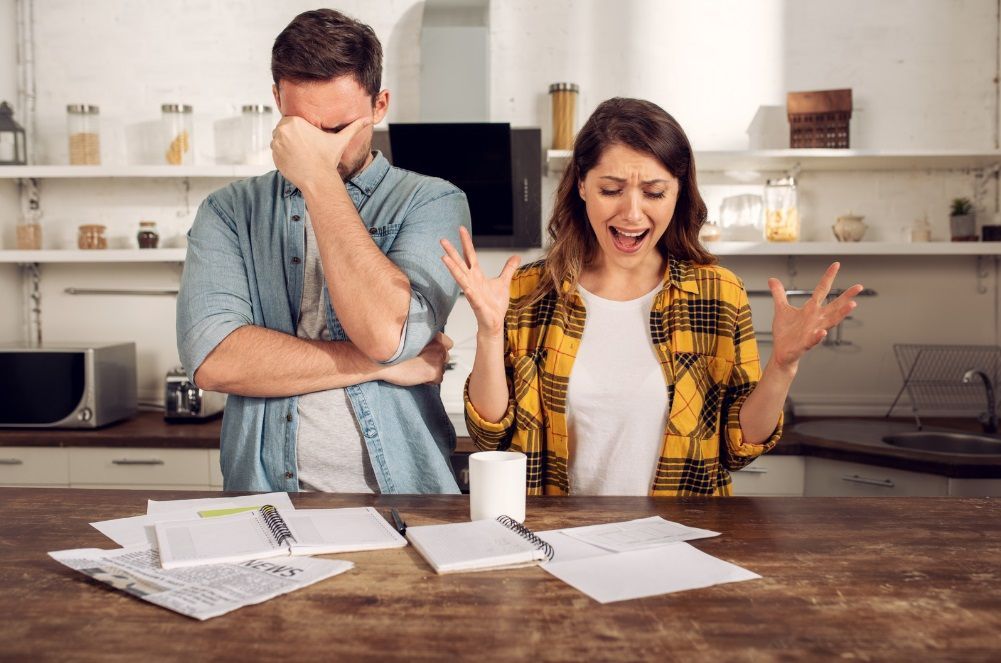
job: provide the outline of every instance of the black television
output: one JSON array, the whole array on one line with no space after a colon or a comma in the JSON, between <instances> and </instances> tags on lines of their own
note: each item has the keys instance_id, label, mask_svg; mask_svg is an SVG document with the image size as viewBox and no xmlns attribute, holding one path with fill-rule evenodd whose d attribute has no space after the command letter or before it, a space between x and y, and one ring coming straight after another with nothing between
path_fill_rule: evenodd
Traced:
<instances>
[{"instance_id":1,"label":"black television","mask_svg":"<svg viewBox=\"0 0 1001 663\"><path fill-rule=\"evenodd\" d=\"M535 248L541 246L541 131L537 128L513 129L507 123L390 123L388 151L374 139L376 146L381 147L389 160L397 167L448 180L466 193L469 204L474 242L478 248Z\"/></svg>"}]
</instances>

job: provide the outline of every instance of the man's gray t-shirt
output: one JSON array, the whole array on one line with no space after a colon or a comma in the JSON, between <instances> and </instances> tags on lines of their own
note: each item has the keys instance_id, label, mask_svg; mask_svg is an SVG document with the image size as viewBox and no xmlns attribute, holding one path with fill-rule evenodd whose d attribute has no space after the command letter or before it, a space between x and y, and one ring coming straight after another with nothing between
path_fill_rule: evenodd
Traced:
<instances>
[{"instance_id":1,"label":"man's gray t-shirt","mask_svg":"<svg viewBox=\"0 0 1001 663\"><path fill-rule=\"evenodd\" d=\"M298 399L298 423L296 449L298 477L300 489L330 492L379 493L378 483L371 465L364 438L353 412L347 393L344 389L333 389L302 395ZM304 286L296 334L300 338L315 340L331 340L326 318L326 306L322 296L322 288L324 281L323 269L311 220L307 211L305 215L305 237Z\"/></svg>"}]
</instances>

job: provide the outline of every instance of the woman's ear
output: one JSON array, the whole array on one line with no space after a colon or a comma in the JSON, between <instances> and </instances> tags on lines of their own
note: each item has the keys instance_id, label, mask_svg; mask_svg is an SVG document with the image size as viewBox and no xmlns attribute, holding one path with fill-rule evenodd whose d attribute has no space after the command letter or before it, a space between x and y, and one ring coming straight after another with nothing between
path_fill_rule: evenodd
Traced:
<instances>
[{"instance_id":1,"label":"woman's ear","mask_svg":"<svg viewBox=\"0 0 1001 663\"><path fill-rule=\"evenodd\" d=\"M578 193L581 199L586 201L584 184L583 180L578 179Z\"/></svg>"}]
</instances>

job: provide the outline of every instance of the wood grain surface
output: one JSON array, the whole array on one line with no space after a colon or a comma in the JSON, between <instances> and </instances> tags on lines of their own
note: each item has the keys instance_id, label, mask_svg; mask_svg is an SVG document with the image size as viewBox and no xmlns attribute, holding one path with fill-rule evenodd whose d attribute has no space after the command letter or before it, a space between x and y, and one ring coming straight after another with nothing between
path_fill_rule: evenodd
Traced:
<instances>
[{"instance_id":1,"label":"wood grain surface","mask_svg":"<svg viewBox=\"0 0 1001 663\"><path fill-rule=\"evenodd\" d=\"M201 623L110 589L49 559L45 552L72 548L116 546L88 525L89 521L143 514L150 492L7 488L0 490L0 613L3 619L1 660L357 660L361 659L600 660L820 660L842 658L860 660L1001 659L1001 512L998 500L950 498L529 498L527 526L540 530L654 515L721 532L723 536L693 542L701 550L759 573L763 579L601 606L537 568L436 576L412 548L339 555L356 563L355 569L302 590ZM311 493L292 496L297 508L358 506L397 507L410 525L467 520L468 500L460 496L356 496ZM156 499L183 499L220 493L156 492Z\"/></svg>"}]
</instances>

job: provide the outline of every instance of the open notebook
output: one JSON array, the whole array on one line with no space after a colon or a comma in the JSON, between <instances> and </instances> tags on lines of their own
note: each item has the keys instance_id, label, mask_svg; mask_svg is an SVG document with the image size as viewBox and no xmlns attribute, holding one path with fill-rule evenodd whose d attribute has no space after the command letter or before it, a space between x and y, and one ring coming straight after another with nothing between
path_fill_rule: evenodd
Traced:
<instances>
[{"instance_id":1,"label":"open notebook","mask_svg":"<svg viewBox=\"0 0 1001 663\"><path fill-rule=\"evenodd\" d=\"M169 569L213 563L235 562L286 555L305 555L359 551L407 546L406 540L372 507L329 509L284 510L268 505L260 509L227 516L155 523L155 530L162 568Z\"/></svg>"},{"instance_id":2,"label":"open notebook","mask_svg":"<svg viewBox=\"0 0 1001 663\"><path fill-rule=\"evenodd\" d=\"M518 522L506 516L501 516L494 520L480 520L458 523L407 527L406 534L412 545L439 574L467 571L491 570L537 564L552 558L553 552L552 547Z\"/></svg>"}]
</instances>

